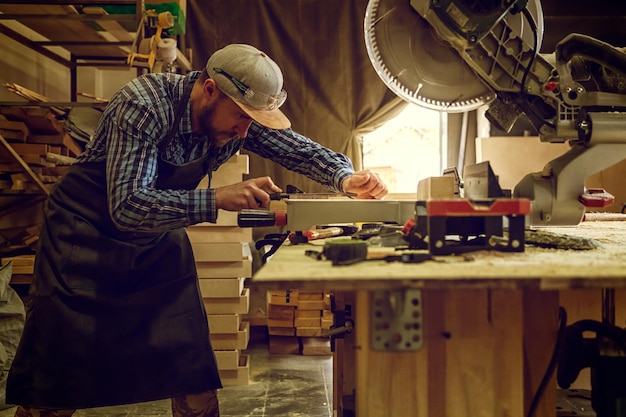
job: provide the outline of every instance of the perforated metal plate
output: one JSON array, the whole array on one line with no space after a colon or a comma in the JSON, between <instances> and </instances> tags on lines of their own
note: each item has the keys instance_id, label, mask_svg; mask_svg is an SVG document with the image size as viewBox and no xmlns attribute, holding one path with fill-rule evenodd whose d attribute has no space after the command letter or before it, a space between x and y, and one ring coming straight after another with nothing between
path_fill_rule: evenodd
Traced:
<instances>
[{"instance_id":1,"label":"perforated metal plate","mask_svg":"<svg viewBox=\"0 0 626 417\"><path fill-rule=\"evenodd\" d=\"M377 291L373 292L371 319L371 345L373 350L386 351L413 351L421 349L423 345L423 319L421 290L413 289L407 289L402 291Z\"/></svg>"}]
</instances>

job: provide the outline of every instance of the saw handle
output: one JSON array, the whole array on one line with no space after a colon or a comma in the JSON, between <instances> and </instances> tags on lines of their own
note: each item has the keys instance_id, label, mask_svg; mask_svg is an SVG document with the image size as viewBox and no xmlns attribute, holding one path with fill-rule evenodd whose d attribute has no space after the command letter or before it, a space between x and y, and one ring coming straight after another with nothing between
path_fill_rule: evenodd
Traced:
<instances>
[{"instance_id":1,"label":"saw handle","mask_svg":"<svg viewBox=\"0 0 626 417\"><path fill-rule=\"evenodd\" d=\"M286 211L282 210L247 209L239 211L237 219L238 226L243 228L248 227L258 227L279 226L283 226L287 224L287 216Z\"/></svg>"}]
</instances>

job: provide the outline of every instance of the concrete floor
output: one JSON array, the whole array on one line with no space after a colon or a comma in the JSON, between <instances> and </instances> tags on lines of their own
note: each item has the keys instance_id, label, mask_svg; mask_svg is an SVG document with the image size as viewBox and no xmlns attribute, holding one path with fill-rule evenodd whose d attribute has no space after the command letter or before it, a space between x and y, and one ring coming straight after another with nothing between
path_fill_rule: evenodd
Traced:
<instances>
[{"instance_id":1,"label":"concrete floor","mask_svg":"<svg viewBox=\"0 0 626 417\"><path fill-rule=\"evenodd\" d=\"M250 381L248 385L227 387L219 391L219 396L221 417L333 417L332 400L332 358L328 356L276 355L269 355L266 341L251 341L246 352L250 357ZM76 417L146 417L171 416L170 400L157 401L130 405L79 410L73 415ZM0 417L13 417L15 409L0 410Z\"/></svg>"}]
</instances>

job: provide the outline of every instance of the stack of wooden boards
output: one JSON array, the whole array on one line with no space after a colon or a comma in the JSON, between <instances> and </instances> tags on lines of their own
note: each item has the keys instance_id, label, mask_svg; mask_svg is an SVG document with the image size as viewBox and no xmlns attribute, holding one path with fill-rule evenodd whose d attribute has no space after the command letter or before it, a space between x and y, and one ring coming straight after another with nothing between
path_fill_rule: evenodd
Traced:
<instances>
[{"instance_id":1,"label":"stack of wooden boards","mask_svg":"<svg viewBox=\"0 0 626 417\"><path fill-rule=\"evenodd\" d=\"M330 355L330 339L323 336L324 331L330 329L333 323L333 314L331 310L331 293L320 291L282 290L280 291L267 291L267 322L269 337L269 345L270 353L313 355Z\"/></svg>"},{"instance_id":2,"label":"stack of wooden boards","mask_svg":"<svg viewBox=\"0 0 626 417\"><path fill-rule=\"evenodd\" d=\"M0 134L9 145L40 179L44 184L51 186L65 173L71 160L82 152L82 146L67 133L63 121L57 118L50 108L34 106L0 106ZM32 179L24 173L24 167L16 160L5 146L0 146L0 189L23 190L34 190L38 188Z\"/></svg>"},{"instance_id":3,"label":"stack of wooden boards","mask_svg":"<svg viewBox=\"0 0 626 417\"><path fill-rule=\"evenodd\" d=\"M217 360L219 372L224 386L246 385L249 381L250 358L242 352L247 348L250 336L250 323L241 319L249 311L250 299L249 289L244 286L245 280L252 276L252 261L248 243L252 241L252 229L239 228L237 224L237 213L219 210L217 223L202 223L186 228L193 249L199 278L199 285L208 317L212 344ZM242 181L243 175L248 173L248 157L244 155L235 155L212 175L211 188ZM203 182L199 187L206 188L207 184Z\"/></svg>"}]
</instances>

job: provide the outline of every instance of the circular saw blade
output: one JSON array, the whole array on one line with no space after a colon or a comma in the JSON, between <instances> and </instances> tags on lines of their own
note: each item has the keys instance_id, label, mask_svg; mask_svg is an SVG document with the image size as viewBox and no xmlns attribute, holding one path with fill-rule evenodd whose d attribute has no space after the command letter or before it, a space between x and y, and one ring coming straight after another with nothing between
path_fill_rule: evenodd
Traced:
<instances>
[{"instance_id":1,"label":"circular saw blade","mask_svg":"<svg viewBox=\"0 0 626 417\"><path fill-rule=\"evenodd\" d=\"M452 112L461 112L473 110L492 101L495 97L494 93L471 69L451 46L439 39L427 21L420 16L412 7L409 0L370 0L367 6L364 27L367 52L377 73L392 91L405 100L433 110Z\"/></svg>"}]
</instances>

